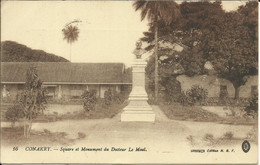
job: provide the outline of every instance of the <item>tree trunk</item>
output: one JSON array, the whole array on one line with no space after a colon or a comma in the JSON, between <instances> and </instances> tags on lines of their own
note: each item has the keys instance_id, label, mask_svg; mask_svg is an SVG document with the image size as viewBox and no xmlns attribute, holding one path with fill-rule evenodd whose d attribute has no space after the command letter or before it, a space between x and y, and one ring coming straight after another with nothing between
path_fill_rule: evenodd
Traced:
<instances>
[{"instance_id":1,"label":"tree trunk","mask_svg":"<svg viewBox=\"0 0 260 165\"><path fill-rule=\"evenodd\" d=\"M233 87L235 88L235 95L234 99L239 99L239 86L237 86Z\"/></svg>"},{"instance_id":2,"label":"tree trunk","mask_svg":"<svg viewBox=\"0 0 260 165\"><path fill-rule=\"evenodd\" d=\"M27 139L28 138L28 134L29 126L28 121L25 117L24 122L24 135Z\"/></svg>"},{"instance_id":3,"label":"tree trunk","mask_svg":"<svg viewBox=\"0 0 260 165\"><path fill-rule=\"evenodd\" d=\"M70 42L70 63L71 61L71 46L72 44Z\"/></svg>"},{"instance_id":4,"label":"tree trunk","mask_svg":"<svg viewBox=\"0 0 260 165\"><path fill-rule=\"evenodd\" d=\"M23 120L24 126L24 135L26 138L26 119L24 117L24 122Z\"/></svg>"},{"instance_id":5,"label":"tree trunk","mask_svg":"<svg viewBox=\"0 0 260 165\"><path fill-rule=\"evenodd\" d=\"M154 53L155 57L155 103L159 102L158 101L159 86L158 77L158 27L157 20L155 20L155 37L154 35L155 39L155 49Z\"/></svg>"}]
</instances>

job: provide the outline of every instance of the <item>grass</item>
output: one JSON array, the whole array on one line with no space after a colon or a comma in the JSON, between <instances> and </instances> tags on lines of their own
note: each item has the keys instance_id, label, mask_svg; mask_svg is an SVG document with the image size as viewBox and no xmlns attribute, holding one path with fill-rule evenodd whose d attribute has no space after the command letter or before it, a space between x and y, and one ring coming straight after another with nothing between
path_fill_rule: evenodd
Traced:
<instances>
[{"instance_id":1,"label":"grass","mask_svg":"<svg viewBox=\"0 0 260 165\"><path fill-rule=\"evenodd\" d=\"M96 106L95 110L90 111L86 111L82 110L82 111L69 112L65 114L58 114L57 112L52 114L41 114L33 121L36 122L54 122L58 120L73 119L100 119L111 118L118 114L127 104L128 103L120 104L114 104L110 106L104 106L100 103L99 102ZM8 107L10 107L13 105L1 105L1 121L7 121L5 117L5 112L7 111ZM82 108L83 110L83 105Z\"/></svg>"},{"instance_id":2,"label":"grass","mask_svg":"<svg viewBox=\"0 0 260 165\"><path fill-rule=\"evenodd\" d=\"M101 104L97 104L95 110L89 111L81 111L75 112L71 114L71 113L64 114L59 116L60 119L99 119L112 118L120 112L126 105L127 104L114 104L110 106L102 106Z\"/></svg>"},{"instance_id":3,"label":"grass","mask_svg":"<svg viewBox=\"0 0 260 165\"><path fill-rule=\"evenodd\" d=\"M183 106L179 104L172 104L168 105L164 104L160 104L162 105L159 105L161 109L169 119L178 120L185 120L194 121L207 122L222 121L225 120L217 115L217 114L209 112L205 110L200 107L196 106Z\"/></svg>"},{"instance_id":4,"label":"grass","mask_svg":"<svg viewBox=\"0 0 260 165\"><path fill-rule=\"evenodd\" d=\"M17 145L18 146L35 145L39 146L40 145L49 145L47 146L54 145L68 145L70 144L75 140L66 138L67 134L64 132L51 132L47 130L42 131L44 132L34 131L32 130L31 134L29 138L25 138L23 134L23 127L15 127L11 128L7 127L9 128L1 128L1 144L7 146L13 146Z\"/></svg>"},{"instance_id":5,"label":"grass","mask_svg":"<svg viewBox=\"0 0 260 165\"><path fill-rule=\"evenodd\" d=\"M161 109L169 119L178 120L194 121L203 122L217 122L222 124L239 125L257 125L258 121L258 117L254 118L246 115L242 116L234 116L221 117L218 115L212 112L203 109L199 106L183 106L177 103L173 103L175 104L163 104L159 105Z\"/></svg>"}]
</instances>

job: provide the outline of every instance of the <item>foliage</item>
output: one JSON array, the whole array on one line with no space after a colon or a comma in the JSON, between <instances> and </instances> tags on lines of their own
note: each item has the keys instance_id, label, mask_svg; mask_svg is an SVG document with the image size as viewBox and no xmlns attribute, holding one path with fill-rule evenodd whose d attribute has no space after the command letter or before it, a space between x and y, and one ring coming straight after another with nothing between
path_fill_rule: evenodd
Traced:
<instances>
[{"instance_id":1,"label":"foliage","mask_svg":"<svg viewBox=\"0 0 260 165\"><path fill-rule=\"evenodd\" d=\"M63 29L62 30L64 37L63 39L67 41L70 45L70 62L71 60L71 44L76 41L78 40L79 32L79 30L77 26L74 26L70 25L65 28Z\"/></svg>"},{"instance_id":2,"label":"foliage","mask_svg":"<svg viewBox=\"0 0 260 165\"><path fill-rule=\"evenodd\" d=\"M84 139L86 136L86 134L82 132L78 132L78 139Z\"/></svg>"},{"instance_id":3,"label":"foliage","mask_svg":"<svg viewBox=\"0 0 260 165\"><path fill-rule=\"evenodd\" d=\"M46 89L42 87L42 82L39 77L38 74L36 67L32 66L27 70L26 77L25 89L21 92L21 93L17 95L17 100L20 108L19 109L23 115L24 121L24 136L28 137L30 134L31 130L32 122L39 114L45 110L47 102L46 91Z\"/></svg>"},{"instance_id":4,"label":"foliage","mask_svg":"<svg viewBox=\"0 0 260 165\"><path fill-rule=\"evenodd\" d=\"M121 112L123 108L127 105L127 103L119 104L112 104L109 106L109 110L108 111L108 107L104 106L104 100L98 99L96 103L95 110L89 111L76 111L75 113L69 114L64 114L60 115L60 119L62 120L66 120L70 119L74 120L91 119L99 119L112 118L116 115Z\"/></svg>"},{"instance_id":5,"label":"foliage","mask_svg":"<svg viewBox=\"0 0 260 165\"><path fill-rule=\"evenodd\" d=\"M180 55L180 62L184 70L184 74L191 76L198 74L204 74L208 72L204 67L205 63L209 61L213 66L214 70L219 77L226 79L232 82L235 88L235 98L239 98L239 87L245 84L246 80L246 76L257 74L258 48L258 25L257 21L258 11L258 3L254 1L247 2L245 6L241 6L237 11L231 12L226 12L222 9L220 1L213 2L203 1L198 2L184 2L179 5L181 16L173 23L165 24L161 21L158 21L158 42L160 43L158 49L158 55L159 59L164 58L164 62L168 65L161 65L161 67L166 68L173 64L172 60L176 54ZM142 41L148 42L147 50L150 50L154 48L155 30L153 24L150 24L149 32L145 32ZM182 52L178 52L173 46L177 44L183 48ZM174 70L170 69L173 74Z\"/></svg>"},{"instance_id":6,"label":"foliage","mask_svg":"<svg viewBox=\"0 0 260 165\"><path fill-rule=\"evenodd\" d=\"M258 94L254 95L249 101L249 103L245 108L245 110L248 115L251 115L258 114Z\"/></svg>"},{"instance_id":7,"label":"foliage","mask_svg":"<svg viewBox=\"0 0 260 165\"><path fill-rule=\"evenodd\" d=\"M111 89L109 88L108 90L104 92L104 102L106 106L108 106L112 104L112 97L113 97Z\"/></svg>"},{"instance_id":8,"label":"foliage","mask_svg":"<svg viewBox=\"0 0 260 165\"><path fill-rule=\"evenodd\" d=\"M181 65L177 62L175 58L171 59L161 60L159 62L159 89L159 95L157 96L163 96L165 101L172 102L177 101L181 94L181 88L180 83L176 79L177 76L183 73L183 69ZM154 60L154 56L150 57L146 68L146 75L148 78L148 88L147 86L148 95L153 96L155 80L154 71L155 65ZM154 97L149 97L150 101Z\"/></svg>"},{"instance_id":9,"label":"foliage","mask_svg":"<svg viewBox=\"0 0 260 165\"><path fill-rule=\"evenodd\" d=\"M122 104L127 98L129 94L128 92L123 93L125 92L118 92L115 90L113 90L112 93L112 100L113 104Z\"/></svg>"},{"instance_id":10,"label":"foliage","mask_svg":"<svg viewBox=\"0 0 260 165\"><path fill-rule=\"evenodd\" d=\"M230 81L233 85L235 89L235 98L239 98L239 87L247 82L245 76L253 75L257 73L256 71L258 59L257 42L255 38L251 36L250 29L246 26L244 26L243 15L237 12L230 13L226 13L223 18L223 22L221 25L222 29L216 32L217 37L212 38L208 46L212 49L209 52L210 57L210 61L212 62L214 69L217 73L219 77L224 78Z\"/></svg>"},{"instance_id":11,"label":"foliage","mask_svg":"<svg viewBox=\"0 0 260 165\"><path fill-rule=\"evenodd\" d=\"M188 98L191 102L193 104L204 101L207 98L208 94L207 90L197 85L195 85L191 87L192 88L188 90L187 89L186 94Z\"/></svg>"},{"instance_id":12,"label":"foliage","mask_svg":"<svg viewBox=\"0 0 260 165\"><path fill-rule=\"evenodd\" d=\"M95 106L97 102L96 94L96 90L90 90L92 91L85 90L82 95L81 97L83 98L83 105L84 109L86 112L89 111L95 110Z\"/></svg>"},{"instance_id":13,"label":"foliage","mask_svg":"<svg viewBox=\"0 0 260 165\"><path fill-rule=\"evenodd\" d=\"M181 98L182 93L181 88L180 82L174 77L169 77L171 78L165 78L163 82L162 83L165 89L165 100L169 102L179 102Z\"/></svg>"},{"instance_id":14,"label":"foliage","mask_svg":"<svg viewBox=\"0 0 260 165\"><path fill-rule=\"evenodd\" d=\"M231 140L232 139L234 135L233 132L229 131L227 132L223 135L223 139L226 139Z\"/></svg>"},{"instance_id":15,"label":"foliage","mask_svg":"<svg viewBox=\"0 0 260 165\"><path fill-rule=\"evenodd\" d=\"M5 42L1 42L1 61L4 62L70 62L64 58L53 54L47 53L41 50L35 50L30 48L26 46L13 41L3 41Z\"/></svg>"},{"instance_id":16,"label":"foliage","mask_svg":"<svg viewBox=\"0 0 260 165\"><path fill-rule=\"evenodd\" d=\"M172 59L176 54L180 54L180 61L185 71L184 74L191 76L197 74L201 74L205 73L204 66L205 62L209 60L209 56L208 54L209 50L207 45L208 43L214 35L214 31L219 28L220 20L224 12L221 6L221 3L217 2L212 3L206 1L202 2L184 2L179 5L181 16L175 22L168 25L166 25L159 21L158 26L158 36L160 44L159 43L158 54L159 58L162 56L167 56L168 59ZM154 32L153 26L151 24L148 32L144 32L144 37L141 39L149 44L146 49L149 50L153 48L154 46L153 42L154 38L153 36ZM183 48L182 52L177 52L179 51L173 49L176 44ZM165 45L172 45L169 47L163 45ZM171 60L168 60L168 63L171 63Z\"/></svg>"},{"instance_id":17,"label":"foliage","mask_svg":"<svg viewBox=\"0 0 260 165\"><path fill-rule=\"evenodd\" d=\"M176 2L172 1L150 1L138 0L133 3L133 5L136 11L139 10L141 11L141 20L143 20L147 17L154 32L154 42L155 46L154 46L155 70L154 74L155 76L154 80L155 88L155 99L157 102L159 90L158 66L158 23L159 21L167 25L173 22L180 15L179 8L178 4Z\"/></svg>"},{"instance_id":18,"label":"foliage","mask_svg":"<svg viewBox=\"0 0 260 165\"><path fill-rule=\"evenodd\" d=\"M70 44L76 41L77 41L79 32L79 30L77 26L68 25L70 26L65 27L67 28L62 29L62 31L64 36L64 40L65 40Z\"/></svg>"},{"instance_id":19,"label":"foliage","mask_svg":"<svg viewBox=\"0 0 260 165\"><path fill-rule=\"evenodd\" d=\"M109 88L106 92L105 90L104 97L104 102L105 106L110 106L114 104L120 104L124 102L126 98L126 94L118 92L114 89L112 90Z\"/></svg>"},{"instance_id":20,"label":"foliage","mask_svg":"<svg viewBox=\"0 0 260 165\"><path fill-rule=\"evenodd\" d=\"M228 97L223 99L223 98L218 97L212 98L214 97L209 97L207 98L203 101L202 101L201 105L206 106L228 106L241 107L245 107L248 103L248 98L238 98L240 99L228 98Z\"/></svg>"},{"instance_id":21,"label":"foliage","mask_svg":"<svg viewBox=\"0 0 260 165\"><path fill-rule=\"evenodd\" d=\"M220 117L216 114L203 109L201 107L197 106L184 106L178 103L164 104L166 103L158 105L160 108L165 114L169 119L178 120L186 120L204 122L209 122L222 121L222 118Z\"/></svg>"},{"instance_id":22,"label":"foliage","mask_svg":"<svg viewBox=\"0 0 260 165\"><path fill-rule=\"evenodd\" d=\"M12 127L14 126L15 122L22 118L24 117L22 116L24 116L22 112L22 107L18 104L16 104L11 107L9 107L5 113L5 116L7 120L12 122Z\"/></svg>"}]
</instances>

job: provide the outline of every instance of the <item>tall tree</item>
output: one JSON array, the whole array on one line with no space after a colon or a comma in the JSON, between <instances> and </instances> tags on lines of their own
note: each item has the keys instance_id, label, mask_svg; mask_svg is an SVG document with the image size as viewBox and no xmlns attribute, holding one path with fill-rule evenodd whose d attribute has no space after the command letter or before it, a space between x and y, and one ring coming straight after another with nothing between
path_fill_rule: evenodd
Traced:
<instances>
[{"instance_id":1,"label":"tall tree","mask_svg":"<svg viewBox=\"0 0 260 165\"><path fill-rule=\"evenodd\" d=\"M202 2L184 2L180 4L180 9L181 15L178 20L168 25L162 24L159 20L158 27L158 37L159 43L165 43L172 46L177 44L183 48L183 50L180 54L179 52L182 64L185 69L185 74L189 76L196 74L202 74L206 71L204 69L204 65L209 59L209 49L208 43L212 37L215 37L215 31L220 29L221 19L225 13L221 6L221 2L209 2L206 1ZM145 49L150 50L154 47L152 42L154 39L154 30L150 27L149 32L144 32L144 36L142 39L142 41L148 42L149 46ZM167 55L170 58L174 58L175 52L171 50L174 48L163 48L163 44L159 44L158 53L158 57ZM189 67L191 63L193 67Z\"/></svg>"},{"instance_id":2,"label":"tall tree","mask_svg":"<svg viewBox=\"0 0 260 165\"><path fill-rule=\"evenodd\" d=\"M33 119L34 119L46 108L45 105L47 102L46 89L42 87L42 82L38 76L36 67L32 66L28 69L26 76L25 90L19 95L16 97L18 97L18 101L23 115L22 116L24 120L24 135L25 137L29 137L31 131L32 123Z\"/></svg>"},{"instance_id":3,"label":"tall tree","mask_svg":"<svg viewBox=\"0 0 260 165\"><path fill-rule=\"evenodd\" d=\"M74 26L70 25L68 26L62 30L64 36L64 40L66 40L70 45L70 62L71 60L71 47L72 43L78 40L79 32L79 30L77 26Z\"/></svg>"},{"instance_id":4,"label":"tall tree","mask_svg":"<svg viewBox=\"0 0 260 165\"><path fill-rule=\"evenodd\" d=\"M157 102L158 96L159 86L158 81L159 83L158 74L158 21L162 21L167 25L174 21L180 15L179 8L178 4L176 2L172 1L150 1L138 0L133 3L133 6L137 12L139 9L141 12L141 20L143 20L147 17L150 23L150 24L154 29L154 39L155 45L154 49L155 67L155 99Z\"/></svg>"},{"instance_id":5,"label":"tall tree","mask_svg":"<svg viewBox=\"0 0 260 165\"><path fill-rule=\"evenodd\" d=\"M257 74L258 62L258 50L257 39L250 29L248 25L246 17L242 14L238 12L233 12L229 13L227 12L223 18L223 22L221 25L221 30L215 32L216 37L212 38L208 44L210 49L209 53L210 57L210 61L212 62L214 69L217 73L219 77L224 78L230 81L233 85L235 89L235 99L239 98L239 87L245 84L248 76ZM254 20L257 25L257 14Z\"/></svg>"}]
</instances>

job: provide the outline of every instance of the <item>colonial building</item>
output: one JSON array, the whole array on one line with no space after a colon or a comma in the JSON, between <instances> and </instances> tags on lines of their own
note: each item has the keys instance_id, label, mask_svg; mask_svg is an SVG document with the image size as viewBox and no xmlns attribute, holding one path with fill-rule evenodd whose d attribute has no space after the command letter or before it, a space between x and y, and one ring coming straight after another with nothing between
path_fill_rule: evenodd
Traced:
<instances>
[{"instance_id":1,"label":"colonial building","mask_svg":"<svg viewBox=\"0 0 260 165\"><path fill-rule=\"evenodd\" d=\"M183 91L187 91L189 88L190 90L193 85L198 85L202 87L208 91L208 97L219 97L224 95L222 94L227 94L228 97L234 97L235 93L235 89L233 85L230 81L223 79L217 77L213 75L199 75L191 77L185 76L186 75L181 75L177 77L177 80L181 83L181 87ZM239 89L239 97L244 98L248 98L252 96L257 93L258 89L258 76L248 76L245 85L241 86Z\"/></svg>"},{"instance_id":2,"label":"colonial building","mask_svg":"<svg viewBox=\"0 0 260 165\"><path fill-rule=\"evenodd\" d=\"M114 90L121 92L128 90L132 83L131 77L131 73L126 73L124 64L120 63L80 63L58 62L1 62L1 83L2 97L15 98L18 92L23 89L26 79L26 74L27 70L30 66L34 66L37 68L39 77L43 81L43 85L47 88L48 92L48 96L54 98L58 99L65 98L77 98L81 96L84 90L91 90L93 89L97 91L97 97L104 98L104 92L109 89Z\"/></svg>"}]
</instances>

